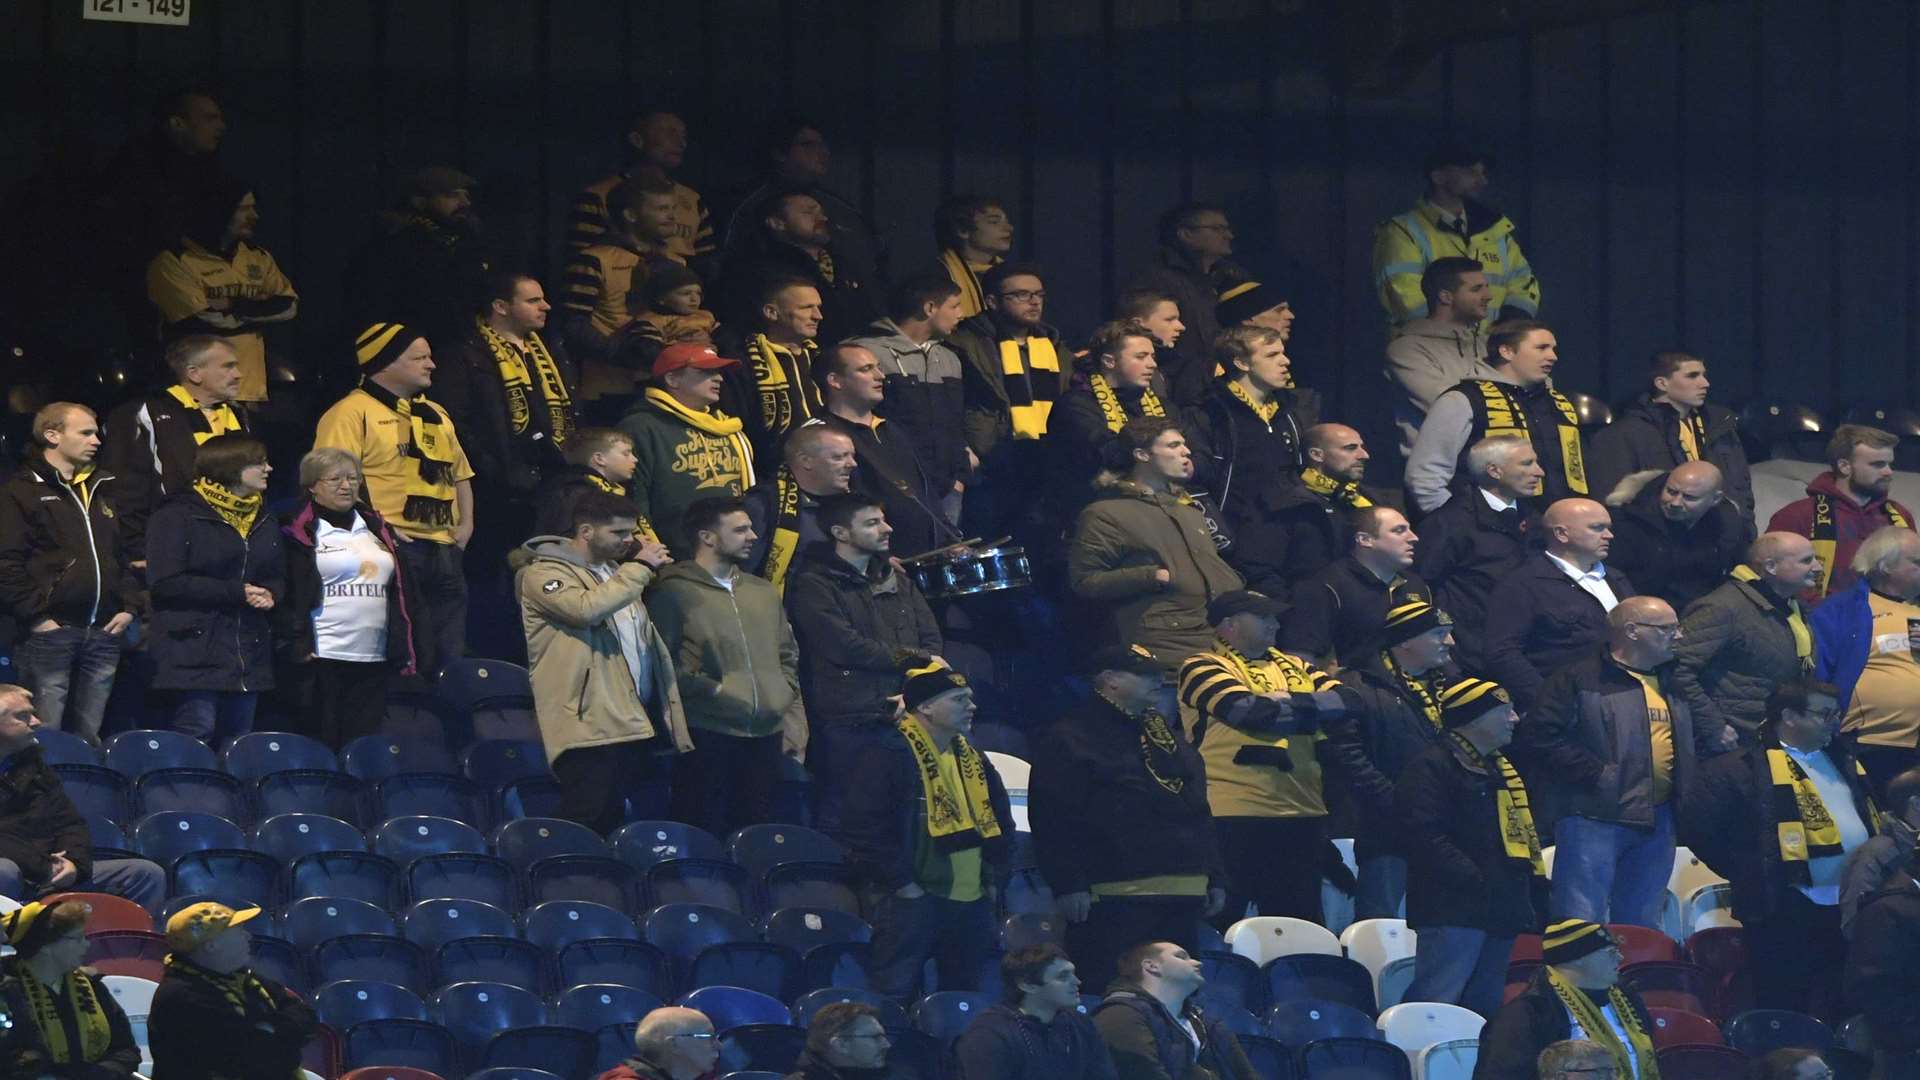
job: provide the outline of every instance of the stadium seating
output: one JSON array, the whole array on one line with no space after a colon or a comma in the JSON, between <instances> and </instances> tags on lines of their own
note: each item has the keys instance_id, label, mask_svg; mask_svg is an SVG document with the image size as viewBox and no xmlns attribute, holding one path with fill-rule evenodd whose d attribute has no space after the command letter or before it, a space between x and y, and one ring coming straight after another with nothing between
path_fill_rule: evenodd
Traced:
<instances>
[{"instance_id":1,"label":"stadium seating","mask_svg":"<svg viewBox=\"0 0 1920 1080\"><path fill-rule=\"evenodd\" d=\"M805 1030L785 1023L772 1024L748 1024L729 1027L721 1032L719 1068L734 1074L742 1071L771 1073L779 1076L795 1068L805 1043Z\"/></svg>"},{"instance_id":2,"label":"stadium seating","mask_svg":"<svg viewBox=\"0 0 1920 1080\"><path fill-rule=\"evenodd\" d=\"M255 828L250 841L253 849L269 855L288 867L302 856L329 851L365 851L367 841L358 828L348 822L322 814L302 813L286 813L262 820Z\"/></svg>"},{"instance_id":3,"label":"stadium seating","mask_svg":"<svg viewBox=\"0 0 1920 1080\"><path fill-rule=\"evenodd\" d=\"M238 779L214 769L190 768L154 768L139 776L134 783L134 810L143 817L166 811L189 811L218 816L240 825L248 825L254 820L252 803L245 787Z\"/></svg>"},{"instance_id":4,"label":"stadium seating","mask_svg":"<svg viewBox=\"0 0 1920 1080\"><path fill-rule=\"evenodd\" d=\"M910 1018L916 1029L932 1037L942 1045L949 1047L982 1011L995 1003L995 998L985 994L961 991L940 991L922 997L910 1008Z\"/></svg>"},{"instance_id":5,"label":"stadium seating","mask_svg":"<svg viewBox=\"0 0 1920 1080\"><path fill-rule=\"evenodd\" d=\"M1318 954L1301 954L1274 959L1265 968L1267 1001L1276 1002L1306 999L1332 1000L1352 1007L1374 1017L1378 1012L1373 977L1355 960Z\"/></svg>"},{"instance_id":6,"label":"stadium seating","mask_svg":"<svg viewBox=\"0 0 1920 1080\"><path fill-rule=\"evenodd\" d=\"M170 896L211 898L235 907L257 906L271 910L282 902L283 878L280 865L270 856L248 850L210 850L185 853L175 860L170 871Z\"/></svg>"},{"instance_id":7,"label":"stadium seating","mask_svg":"<svg viewBox=\"0 0 1920 1080\"><path fill-rule=\"evenodd\" d=\"M574 822L555 818L528 817L504 822L495 829L492 838L493 852L523 874L540 859L563 855L611 856L611 850L603 839L589 828Z\"/></svg>"},{"instance_id":8,"label":"stadium seating","mask_svg":"<svg viewBox=\"0 0 1920 1080\"><path fill-rule=\"evenodd\" d=\"M689 987L728 985L748 988L784 1001L811 987L803 987L801 958L788 948L760 941L741 941L717 944L701 949L683 969L682 984Z\"/></svg>"},{"instance_id":9,"label":"stadium seating","mask_svg":"<svg viewBox=\"0 0 1920 1080\"><path fill-rule=\"evenodd\" d=\"M631 1028L648 1012L662 1004L660 997L627 985L610 983L572 985L557 996L553 1005L553 1018L562 1025L595 1032L609 1025L618 1024Z\"/></svg>"},{"instance_id":10,"label":"stadium seating","mask_svg":"<svg viewBox=\"0 0 1920 1080\"><path fill-rule=\"evenodd\" d=\"M756 878L762 878L776 866L793 862L842 863L846 853L840 844L823 834L803 826L784 824L765 824L742 828L731 835L727 842L727 857Z\"/></svg>"},{"instance_id":11,"label":"stadium seating","mask_svg":"<svg viewBox=\"0 0 1920 1080\"><path fill-rule=\"evenodd\" d=\"M248 848L246 836L231 820L210 814L178 811L164 811L141 818L133 827L131 839L138 854L167 868L180 856L190 852L214 850L243 850Z\"/></svg>"},{"instance_id":12,"label":"stadium seating","mask_svg":"<svg viewBox=\"0 0 1920 1080\"><path fill-rule=\"evenodd\" d=\"M307 854L295 859L288 871L289 897L295 900L311 897L334 897L360 900L385 908L393 907L401 895L401 870L389 859L364 851L330 851Z\"/></svg>"},{"instance_id":13,"label":"stadium seating","mask_svg":"<svg viewBox=\"0 0 1920 1080\"><path fill-rule=\"evenodd\" d=\"M1239 1043L1258 1077L1262 1080L1293 1080L1298 1075L1297 1056L1291 1049L1272 1039L1259 1036L1239 1036Z\"/></svg>"},{"instance_id":14,"label":"stadium seating","mask_svg":"<svg viewBox=\"0 0 1920 1080\"><path fill-rule=\"evenodd\" d=\"M489 855L491 850L484 836L472 826L452 818L424 815L410 815L387 819L372 832L371 845L373 851L404 868L422 856L453 853Z\"/></svg>"},{"instance_id":15,"label":"stadium seating","mask_svg":"<svg viewBox=\"0 0 1920 1080\"><path fill-rule=\"evenodd\" d=\"M425 774L385 778L374 785L372 803L377 818L384 821L397 817L420 815L448 818L465 823L483 832L490 826L490 801L480 789L462 777Z\"/></svg>"},{"instance_id":16,"label":"stadium seating","mask_svg":"<svg viewBox=\"0 0 1920 1080\"><path fill-rule=\"evenodd\" d=\"M749 911L749 899L754 888L744 869L732 863L718 860L683 858L657 863L645 872L645 891L652 904L699 904L716 907L743 914Z\"/></svg>"},{"instance_id":17,"label":"stadium seating","mask_svg":"<svg viewBox=\"0 0 1920 1080\"><path fill-rule=\"evenodd\" d=\"M461 771L465 778L483 790L492 790L504 787L522 780L550 776L544 747L539 740L490 739L474 743L463 751L460 757Z\"/></svg>"},{"instance_id":18,"label":"stadium seating","mask_svg":"<svg viewBox=\"0 0 1920 1080\"><path fill-rule=\"evenodd\" d=\"M58 729L42 727L35 730L35 738L42 751L43 759L50 765L74 764L101 765L101 751L81 737Z\"/></svg>"},{"instance_id":19,"label":"stadium seating","mask_svg":"<svg viewBox=\"0 0 1920 1080\"><path fill-rule=\"evenodd\" d=\"M1257 1013L1264 1009L1269 998L1266 978L1260 969L1247 958L1228 951L1202 949L1193 954L1200 961L1205 982L1197 995L1203 1006L1218 1004L1229 1005Z\"/></svg>"},{"instance_id":20,"label":"stadium seating","mask_svg":"<svg viewBox=\"0 0 1920 1080\"><path fill-rule=\"evenodd\" d=\"M1359 1009L1338 1002L1315 999L1303 999L1275 1003L1267 1011L1264 1018L1266 1034L1281 1043L1298 1048L1313 1042L1333 1038L1374 1038L1377 1030L1375 1019Z\"/></svg>"},{"instance_id":21,"label":"stadium seating","mask_svg":"<svg viewBox=\"0 0 1920 1080\"><path fill-rule=\"evenodd\" d=\"M1340 940L1324 927L1306 920L1279 916L1262 916L1241 919L1232 924L1224 934L1228 948L1261 966L1278 957L1310 953L1334 956L1343 956Z\"/></svg>"},{"instance_id":22,"label":"stadium seating","mask_svg":"<svg viewBox=\"0 0 1920 1080\"><path fill-rule=\"evenodd\" d=\"M61 781L63 790L84 816L102 818L117 823L127 823L133 820L132 797L132 783L125 775L102 765L74 764L56 764L52 768Z\"/></svg>"},{"instance_id":23,"label":"stadium seating","mask_svg":"<svg viewBox=\"0 0 1920 1080\"><path fill-rule=\"evenodd\" d=\"M911 1022L905 1009L890 998L870 990L836 987L828 987L807 992L796 998L791 1007L792 1023L803 1028L809 1025L815 1013L826 1005L836 1003L853 1003L867 1006L877 1010L882 1027L891 1032L906 1028Z\"/></svg>"},{"instance_id":24,"label":"stadium seating","mask_svg":"<svg viewBox=\"0 0 1920 1080\"><path fill-rule=\"evenodd\" d=\"M459 767L452 754L437 740L399 739L384 735L361 736L346 745L342 754L342 765L345 772L364 782L371 783L404 774L421 773L458 775Z\"/></svg>"},{"instance_id":25,"label":"stadium seating","mask_svg":"<svg viewBox=\"0 0 1920 1080\"><path fill-rule=\"evenodd\" d=\"M1727 1044L1751 1057L1762 1057L1776 1049L1801 1048L1824 1052L1834 1045L1834 1035L1829 1027L1814 1017L1788 1010L1772 1009L1754 1009L1733 1017L1726 1022L1723 1028Z\"/></svg>"},{"instance_id":26,"label":"stadium seating","mask_svg":"<svg viewBox=\"0 0 1920 1080\"><path fill-rule=\"evenodd\" d=\"M1342 1080L1411 1080L1411 1065L1405 1053L1391 1044L1374 1039L1333 1038L1309 1044L1300 1053L1303 1076L1309 1080L1319 1077L1338 1077Z\"/></svg>"},{"instance_id":27,"label":"stadium seating","mask_svg":"<svg viewBox=\"0 0 1920 1080\"><path fill-rule=\"evenodd\" d=\"M578 901L551 901L531 905L521 919L522 937L554 954L575 941L610 938L639 940L640 932L632 918L623 912L600 904Z\"/></svg>"},{"instance_id":28,"label":"stadium seating","mask_svg":"<svg viewBox=\"0 0 1920 1080\"><path fill-rule=\"evenodd\" d=\"M1003 922L1001 938L1003 950L1009 951L1041 944L1065 945L1065 923L1061 916L1029 913L1009 915Z\"/></svg>"},{"instance_id":29,"label":"stadium seating","mask_svg":"<svg viewBox=\"0 0 1920 1080\"><path fill-rule=\"evenodd\" d=\"M532 991L503 984L483 982L463 982L441 987L428 1000L429 1014L451 1033L462 1059L471 1068L479 1068L483 1050L495 1034L518 1028L544 1026L547 1022L546 1006Z\"/></svg>"},{"instance_id":30,"label":"stadium seating","mask_svg":"<svg viewBox=\"0 0 1920 1080\"><path fill-rule=\"evenodd\" d=\"M669 958L657 947L644 941L617 939L589 939L570 943L559 950L556 963L561 986L610 983L628 986L664 999L669 996L674 984Z\"/></svg>"},{"instance_id":31,"label":"stadium seating","mask_svg":"<svg viewBox=\"0 0 1920 1080\"><path fill-rule=\"evenodd\" d=\"M1384 1009L1377 1020L1380 1037L1414 1056L1427 1047L1444 1042L1478 1038L1485 1021L1479 1014L1456 1005L1430 1002L1417 1002L1397 1005Z\"/></svg>"},{"instance_id":32,"label":"stadium seating","mask_svg":"<svg viewBox=\"0 0 1920 1080\"><path fill-rule=\"evenodd\" d=\"M1414 1073L1416 1080L1471 1080L1477 1064L1479 1039L1454 1039L1433 1044L1418 1051L1414 1057Z\"/></svg>"},{"instance_id":33,"label":"stadium seating","mask_svg":"<svg viewBox=\"0 0 1920 1080\"><path fill-rule=\"evenodd\" d=\"M220 753L221 767L230 774L244 781L253 781L275 772L294 770L338 771L339 763L333 751L318 741L306 736L285 732L257 731L232 739Z\"/></svg>"},{"instance_id":34,"label":"stadium seating","mask_svg":"<svg viewBox=\"0 0 1920 1080\"><path fill-rule=\"evenodd\" d=\"M425 1020L427 1016L424 1002L412 991L397 984L360 980L340 980L323 985L314 992L313 1004L320 1020L340 1031L369 1020L395 1018Z\"/></svg>"},{"instance_id":35,"label":"stadium seating","mask_svg":"<svg viewBox=\"0 0 1920 1080\"><path fill-rule=\"evenodd\" d=\"M689 858L721 860L726 858L725 849L717 838L697 827L676 822L651 820L631 822L616 829L610 838L616 856L644 874L656 864L667 860Z\"/></svg>"},{"instance_id":36,"label":"stadium seating","mask_svg":"<svg viewBox=\"0 0 1920 1080\"><path fill-rule=\"evenodd\" d=\"M513 919L503 908L480 901L455 898L431 898L413 902L400 922L404 938L429 950L437 950L440 945L459 938L480 936L511 937L515 934Z\"/></svg>"},{"instance_id":37,"label":"stadium seating","mask_svg":"<svg viewBox=\"0 0 1920 1080\"><path fill-rule=\"evenodd\" d=\"M442 986L462 982L492 982L514 986L542 995L549 992L546 954L536 945L511 937L485 936L460 938L443 943L434 953L435 984Z\"/></svg>"},{"instance_id":38,"label":"stadium seating","mask_svg":"<svg viewBox=\"0 0 1920 1080\"><path fill-rule=\"evenodd\" d=\"M420 945L400 937L378 934L367 934L329 938L313 948L310 965L316 982L321 984L339 980L361 980L387 982L403 986L421 995L433 989L430 956Z\"/></svg>"},{"instance_id":39,"label":"stadium seating","mask_svg":"<svg viewBox=\"0 0 1920 1080\"><path fill-rule=\"evenodd\" d=\"M459 1076L457 1049L453 1034L441 1024L407 1019L368 1020L345 1031L343 1051L344 1063L351 1070L364 1066L396 1066L416 1068L439 1077Z\"/></svg>"},{"instance_id":40,"label":"stadium seating","mask_svg":"<svg viewBox=\"0 0 1920 1080\"><path fill-rule=\"evenodd\" d=\"M1663 1007L1648 1007L1648 1012L1654 1026L1650 1034L1656 1049L1682 1045L1724 1045L1726 1041L1719 1027L1708 1017L1683 1010Z\"/></svg>"},{"instance_id":41,"label":"stadium seating","mask_svg":"<svg viewBox=\"0 0 1920 1080\"><path fill-rule=\"evenodd\" d=\"M537 1069L544 1064L561 1077L584 1076L594 1060L597 1047L594 1035L585 1031L554 1025L534 1025L510 1028L499 1032L486 1043L475 1066L480 1073L492 1068Z\"/></svg>"},{"instance_id":42,"label":"stadium seating","mask_svg":"<svg viewBox=\"0 0 1920 1080\"><path fill-rule=\"evenodd\" d=\"M285 939L302 949L311 950L327 939L353 934L393 935L397 933L396 922L386 908L363 901L337 897L299 899L286 907L278 923Z\"/></svg>"},{"instance_id":43,"label":"stadium seating","mask_svg":"<svg viewBox=\"0 0 1920 1080\"><path fill-rule=\"evenodd\" d=\"M1346 955L1366 968L1373 977L1376 1002L1380 999L1381 979L1386 967L1395 960L1415 955L1416 935L1402 919L1368 919L1356 922L1345 929L1339 939Z\"/></svg>"},{"instance_id":44,"label":"stadium seating","mask_svg":"<svg viewBox=\"0 0 1920 1080\"><path fill-rule=\"evenodd\" d=\"M219 763L213 751L197 739L171 730L142 729L122 732L107 739L104 744L103 764L133 781L158 769L187 768L215 770Z\"/></svg>"},{"instance_id":45,"label":"stadium seating","mask_svg":"<svg viewBox=\"0 0 1920 1080\"><path fill-rule=\"evenodd\" d=\"M779 998L742 987L727 985L705 985L682 996L678 1004L701 1011L711 1020L716 1030L723 1031L740 1025L755 1024L787 1025L792 1017L790 1011Z\"/></svg>"},{"instance_id":46,"label":"stadium seating","mask_svg":"<svg viewBox=\"0 0 1920 1080\"><path fill-rule=\"evenodd\" d=\"M423 855L411 862L402 875L408 897L413 902L441 898L469 900L489 904L507 913L519 910L519 888L511 866L491 855L458 853Z\"/></svg>"},{"instance_id":47,"label":"stadium seating","mask_svg":"<svg viewBox=\"0 0 1920 1080\"><path fill-rule=\"evenodd\" d=\"M320 813L346 821L364 830L370 822L365 807L365 785L353 776L338 772L315 770L289 770L266 775L253 784L253 797L259 818L263 820L282 813Z\"/></svg>"},{"instance_id":48,"label":"stadium seating","mask_svg":"<svg viewBox=\"0 0 1920 1080\"><path fill-rule=\"evenodd\" d=\"M632 867L608 855L564 854L543 858L533 864L527 872L528 903L533 904L557 901L578 901L596 903L622 911L633 912L641 908L639 879Z\"/></svg>"}]
</instances>

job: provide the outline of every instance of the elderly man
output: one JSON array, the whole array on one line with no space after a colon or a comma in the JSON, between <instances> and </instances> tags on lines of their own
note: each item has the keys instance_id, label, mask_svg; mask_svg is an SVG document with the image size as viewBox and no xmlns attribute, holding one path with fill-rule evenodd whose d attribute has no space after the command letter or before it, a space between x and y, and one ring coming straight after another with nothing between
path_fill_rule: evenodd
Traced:
<instances>
[{"instance_id":1,"label":"elderly man","mask_svg":"<svg viewBox=\"0 0 1920 1080\"><path fill-rule=\"evenodd\" d=\"M1591 921L1568 919L1547 927L1542 944L1544 965L1519 996L1505 1003L1481 1031L1476 1080L1537 1080L1537 1063L1544 1048L1569 1039L1591 1040L1604 1048L1610 1068L1596 1076L1627 1078L1656 1075L1648 1060L1655 1055L1650 1014L1637 992L1619 983L1621 952L1607 928Z\"/></svg>"},{"instance_id":2,"label":"elderly man","mask_svg":"<svg viewBox=\"0 0 1920 1080\"><path fill-rule=\"evenodd\" d=\"M1119 959L1117 975L1093 1020L1112 1058L1119 1080L1254 1080L1257 1074L1226 1022L1205 1017L1192 999L1205 982L1201 962L1179 945L1162 940L1136 945Z\"/></svg>"},{"instance_id":3,"label":"elderly man","mask_svg":"<svg viewBox=\"0 0 1920 1080\"><path fill-rule=\"evenodd\" d=\"M1688 706L1677 697L1667 670L1681 623L1668 603L1652 596L1625 599L1609 614L1607 645L1573 661L1545 682L1519 733L1521 756L1538 783L1538 795L1558 841L1551 907L1554 917L1658 927L1675 847L1676 814L1698 757L1709 751L1699 744Z\"/></svg>"},{"instance_id":4,"label":"elderly man","mask_svg":"<svg viewBox=\"0 0 1920 1080\"><path fill-rule=\"evenodd\" d=\"M1680 611L1718 586L1741 559L1754 537L1753 521L1723 494L1721 470L1708 461L1689 461L1663 473L1651 470L1628 475L1607 495L1606 502L1612 508L1616 535L1609 559L1613 566L1627 573L1644 594L1662 597Z\"/></svg>"},{"instance_id":5,"label":"elderly man","mask_svg":"<svg viewBox=\"0 0 1920 1080\"><path fill-rule=\"evenodd\" d=\"M1523 504L1539 491L1542 471L1530 441L1516 434L1483 438L1469 449L1467 458L1472 487L1463 498L1453 499L1422 520L1412 570L1431 586L1436 604L1453 618L1458 629L1458 660L1465 670L1482 670L1484 655L1482 646L1489 594L1524 559L1529 528L1538 524Z\"/></svg>"},{"instance_id":6,"label":"elderly man","mask_svg":"<svg viewBox=\"0 0 1920 1080\"><path fill-rule=\"evenodd\" d=\"M1637 594L1626 575L1605 565L1612 539L1611 517L1605 506L1586 498L1571 498L1552 503L1541 520L1547 534L1545 550L1528 555L1490 594L1485 626L1482 671L1508 688L1523 714L1529 711L1548 675L1607 640L1607 616L1621 600Z\"/></svg>"},{"instance_id":7,"label":"elderly man","mask_svg":"<svg viewBox=\"0 0 1920 1080\"><path fill-rule=\"evenodd\" d=\"M251 932L243 925L263 913L257 906L237 910L212 901L185 906L166 921L166 970L152 999L148 1020L154 1076L174 1080L252 1079L298 1075L303 1046L319 1029L314 1012L296 991L256 974L249 965Z\"/></svg>"},{"instance_id":8,"label":"elderly man","mask_svg":"<svg viewBox=\"0 0 1920 1080\"><path fill-rule=\"evenodd\" d=\"M635 1028L635 1055L600 1075L599 1080L691 1080L710 1075L719 1059L719 1046L714 1025L705 1014L690 1008L667 1006L649 1011Z\"/></svg>"},{"instance_id":9,"label":"elderly man","mask_svg":"<svg viewBox=\"0 0 1920 1080\"><path fill-rule=\"evenodd\" d=\"M821 1008L814 1014L807 1027L806 1045L794 1070L786 1080L884 1080L891 1075L886 1067L892 1040L883 1025L879 1011L871 1005L837 1001Z\"/></svg>"},{"instance_id":10,"label":"elderly man","mask_svg":"<svg viewBox=\"0 0 1920 1080\"><path fill-rule=\"evenodd\" d=\"M1810 675L1815 669L1815 641L1798 596L1816 584L1823 569L1806 537L1780 531L1762 534L1749 549L1746 561L1731 572L1727 581L1685 610L1685 638L1677 650L1676 688L1694 714L1696 724L1709 739L1718 736L1724 745L1755 745L1767 695L1777 685Z\"/></svg>"},{"instance_id":11,"label":"elderly man","mask_svg":"<svg viewBox=\"0 0 1920 1080\"><path fill-rule=\"evenodd\" d=\"M1856 755L1879 791L1895 776L1920 762L1920 665L1915 661L1915 644L1920 634L1920 537L1910 528L1887 526L1870 535L1855 552L1852 567L1857 579L1848 589L1830 596L1809 619L1815 640L1816 677L1837 686L1846 718L1842 730L1853 735Z\"/></svg>"}]
</instances>

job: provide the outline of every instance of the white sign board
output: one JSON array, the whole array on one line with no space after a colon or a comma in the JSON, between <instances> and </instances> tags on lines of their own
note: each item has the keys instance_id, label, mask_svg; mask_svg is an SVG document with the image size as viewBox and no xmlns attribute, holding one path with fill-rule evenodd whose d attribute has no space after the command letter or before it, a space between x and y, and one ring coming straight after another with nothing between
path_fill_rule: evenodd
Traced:
<instances>
[{"instance_id":1,"label":"white sign board","mask_svg":"<svg viewBox=\"0 0 1920 1080\"><path fill-rule=\"evenodd\" d=\"M168 26L188 26L191 0L81 0L84 19L89 20L152 24Z\"/></svg>"}]
</instances>

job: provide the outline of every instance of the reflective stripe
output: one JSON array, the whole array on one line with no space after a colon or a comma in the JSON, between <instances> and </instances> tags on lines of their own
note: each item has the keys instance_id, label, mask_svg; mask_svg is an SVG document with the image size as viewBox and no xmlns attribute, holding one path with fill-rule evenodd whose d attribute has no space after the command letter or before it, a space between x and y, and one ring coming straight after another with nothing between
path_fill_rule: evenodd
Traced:
<instances>
[{"instance_id":1,"label":"reflective stripe","mask_svg":"<svg viewBox=\"0 0 1920 1080\"><path fill-rule=\"evenodd\" d=\"M1420 252L1423 267L1435 260L1434 250L1423 221L1416 212L1411 211L1394 219L1410 234Z\"/></svg>"}]
</instances>

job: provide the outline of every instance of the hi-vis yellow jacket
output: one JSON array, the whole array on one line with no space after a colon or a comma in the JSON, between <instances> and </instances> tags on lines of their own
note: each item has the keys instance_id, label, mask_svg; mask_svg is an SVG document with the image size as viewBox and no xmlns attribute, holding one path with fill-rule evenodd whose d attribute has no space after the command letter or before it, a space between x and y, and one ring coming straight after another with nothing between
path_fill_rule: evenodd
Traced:
<instances>
[{"instance_id":1,"label":"hi-vis yellow jacket","mask_svg":"<svg viewBox=\"0 0 1920 1080\"><path fill-rule=\"evenodd\" d=\"M1491 286L1488 325L1507 307L1536 316L1540 301L1540 286L1515 237L1511 219L1495 210L1469 200L1466 204L1466 235L1443 226L1441 212L1423 197L1410 211L1385 220L1376 227L1373 254L1374 285L1393 326L1428 316L1427 305L1419 287L1423 271L1436 259L1449 256L1473 258L1483 265Z\"/></svg>"}]
</instances>

